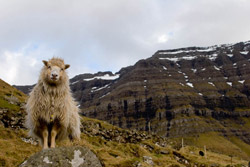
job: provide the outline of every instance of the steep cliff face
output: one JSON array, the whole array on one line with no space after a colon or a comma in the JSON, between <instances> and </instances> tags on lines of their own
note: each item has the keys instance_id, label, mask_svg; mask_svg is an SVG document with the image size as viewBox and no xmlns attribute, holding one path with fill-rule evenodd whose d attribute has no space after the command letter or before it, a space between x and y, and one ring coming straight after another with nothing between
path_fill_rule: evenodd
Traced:
<instances>
[{"instance_id":1,"label":"steep cliff face","mask_svg":"<svg viewBox=\"0 0 250 167\"><path fill-rule=\"evenodd\" d=\"M231 44L208 47L193 47L170 50L162 50L158 51L151 57L145 60L138 61L134 66L130 66L122 69L116 74L109 72L102 72L95 74L87 74L79 75L71 79L71 87L75 97L79 102L82 113L87 116L96 118L107 121L112 124L125 128L152 131L164 136L175 137L186 135L195 135L199 133L214 131L220 132L225 136L234 134L238 136L247 143L250 143L250 132L247 126L249 121L250 111L250 41L235 44Z\"/></svg>"},{"instance_id":2,"label":"steep cliff face","mask_svg":"<svg viewBox=\"0 0 250 167\"><path fill-rule=\"evenodd\" d=\"M219 131L226 135L236 130L232 123L243 125L250 115L250 103L249 99L250 91L250 42L245 42L236 44L207 47L194 47L171 50L164 50L158 51L151 57L145 60L141 60L133 66L121 69L118 73L114 74L108 72L91 75L90 74L77 76L71 80L71 87L76 99L80 102L82 113L87 116L97 118L119 126L123 128L134 128L140 130L153 131L164 136L169 136L173 137L190 134L197 134L198 132ZM249 140L249 130L242 128L239 135L245 140Z\"/></svg>"}]
</instances>

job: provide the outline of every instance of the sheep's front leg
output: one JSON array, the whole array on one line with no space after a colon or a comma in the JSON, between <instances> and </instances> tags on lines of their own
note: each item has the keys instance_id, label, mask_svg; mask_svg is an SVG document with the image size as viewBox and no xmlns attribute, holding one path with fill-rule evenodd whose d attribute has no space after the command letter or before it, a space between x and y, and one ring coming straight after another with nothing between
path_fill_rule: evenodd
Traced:
<instances>
[{"instance_id":1,"label":"sheep's front leg","mask_svg":"<svg viewBox=\"0 0 250 167\"><path fill-rule=\"evenodd\" d=\"M43 149L47 149L48 147L48 129L46 128L44 128L42 133L43 141Z\"/></svg>"},{"instance_id":2,"label":"sheep's front leg","mask_svg":"<svg viewBox=\"0 0 250 167\"><path fill-rule=\"evenodd\" d=\"M56 143L55 142L56 137L57 133L57 127L55 126L53 126L51 132L51 148L55 148Z\"/></svg>"}]
</instances>

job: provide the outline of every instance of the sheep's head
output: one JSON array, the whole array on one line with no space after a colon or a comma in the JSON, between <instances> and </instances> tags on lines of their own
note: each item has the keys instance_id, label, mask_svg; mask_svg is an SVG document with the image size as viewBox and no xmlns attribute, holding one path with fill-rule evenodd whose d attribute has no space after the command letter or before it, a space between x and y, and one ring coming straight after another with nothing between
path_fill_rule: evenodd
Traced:
<instances>
[{"instance_id":1,"label":"sheep's head","mask_svg":"<svg viewBox=\"0 0 250 167\"><path fill-rule=\"evenodd\" d=\"M56 85L67 79L68 79L65 70L71 66L67 64L64 64L64 61L62 59L58 58L53 58L48 61L43 60L44 65L43 70L42 76L45 81L49 84L54 85Z\"/></svg>"}]
</instances>

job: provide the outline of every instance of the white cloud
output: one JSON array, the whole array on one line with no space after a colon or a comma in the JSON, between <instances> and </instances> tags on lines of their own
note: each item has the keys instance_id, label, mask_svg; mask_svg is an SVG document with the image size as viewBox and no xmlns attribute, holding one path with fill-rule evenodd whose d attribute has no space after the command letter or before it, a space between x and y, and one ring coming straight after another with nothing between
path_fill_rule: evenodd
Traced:
<instances>
[{"instance_id":1,"label":"white cloud","mask_svg":"<svg viewBox=\"0 0 250 167\"><path fill-rule=\"evenodd\" d=\"M0 68L1 66L0 75L1 79L11 84L17 84L22 85L29 84L33 84L37 81L41 67L42 67L42 57L44 58L53 56L53 54L57 53L53 50L49 50L48 48L41 46L37 48L34 48L30 45L26 45L28 46L23 47L19 50L15 51L12 51L6 50L0 53Z\"/></svg>"}]
</instances>

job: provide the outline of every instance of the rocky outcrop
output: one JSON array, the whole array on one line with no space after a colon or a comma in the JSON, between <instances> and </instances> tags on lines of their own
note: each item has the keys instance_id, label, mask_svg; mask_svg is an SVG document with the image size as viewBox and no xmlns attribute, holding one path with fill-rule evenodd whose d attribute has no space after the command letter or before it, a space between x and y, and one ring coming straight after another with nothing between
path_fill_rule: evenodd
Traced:
<instances>
[{"instance_id":1,"label":"rocky outcrop","mask_svg":"<svg viewBox=\"0 0 250 167\"><path fill-rule=\"evenodd\" d=\"M102 165L100 161L96 155L90 150L88 148L84 147L76 146L78 147L64 147L49 149L44 150L35 154L21 164L20 167L102 167Z\"/></svg>"},{"instance_id":2,"label":"rocky outcrop","mask_svg":"<svg viewBox=\"0 0 250 167\"><path fill-rule=\"evenodd\" d=\"M150 134L145 132L142 132L134 130L127 130L115 127L111 128L104 127L101 123L97 122L94 122L90 120L85 120L85 118L82 122L82 125L81 132L90 136L99 136L108 141L113 141L121 143L140 143L141 141L148 140L152 140L158 145L162 147L164 147L167 145L167 141L166 138L161 137L154 134Z\"/></svg>"},{"instance_id":3,"label":"rocky outcrop","mask_svg":"<svg viewBox=\"0 0 250 167\"><path fill-rule=\"evenodd\" d=\"M24 110L15 111L7 109L1 109L0 107L0 125L1 125L7 128L13 128L17 129L24 128L25 112Z\"/></svg>"}]
</instances>

